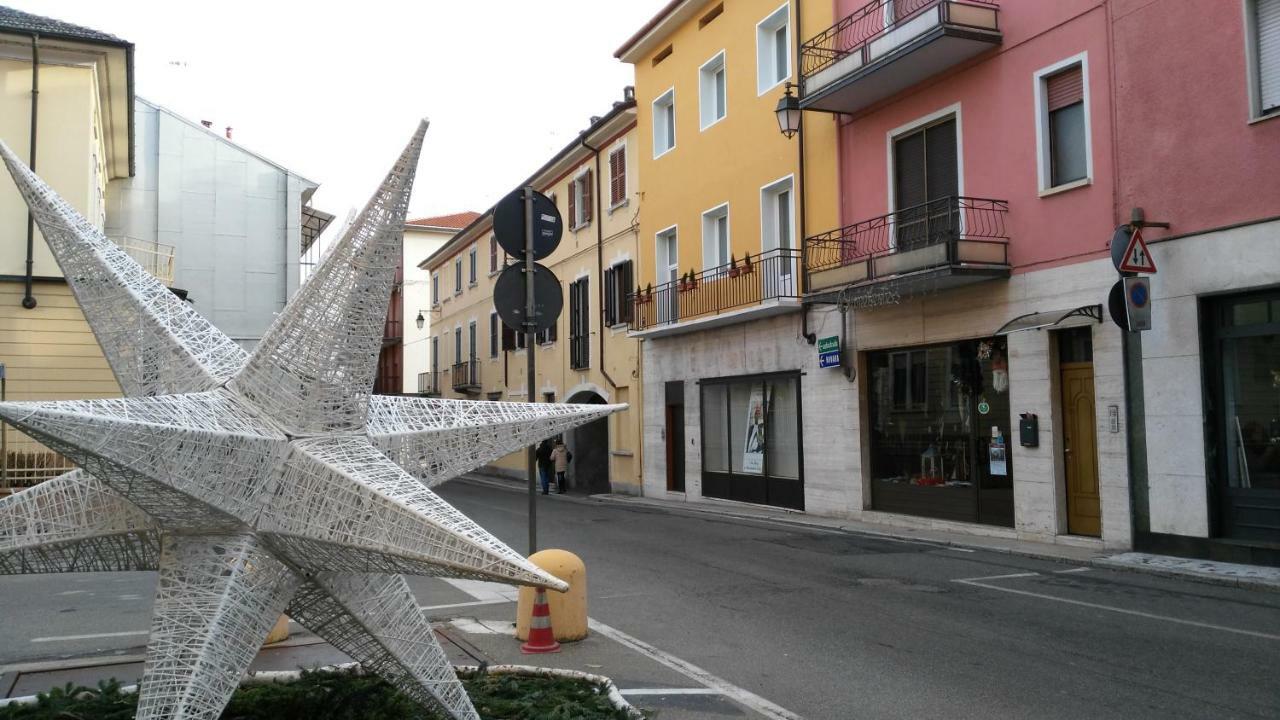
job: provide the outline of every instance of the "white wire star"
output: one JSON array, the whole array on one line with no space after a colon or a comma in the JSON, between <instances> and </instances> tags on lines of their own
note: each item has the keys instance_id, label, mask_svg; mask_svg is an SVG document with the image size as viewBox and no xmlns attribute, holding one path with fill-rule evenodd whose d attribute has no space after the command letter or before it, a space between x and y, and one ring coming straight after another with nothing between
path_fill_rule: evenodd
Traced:
<instances>
[{"instance_id":1,"label":"white wire star","mask_svg":"<svg viewBox=\"0 0 1280 720\"><path fill-rule=\"evenodd\" d=\"M30 171L1 141L0 155L20 188L127 397L120 399L0 404L0 416L75 461L82 468L0 501L0 574L159 570L137 718L217 718L280 613L288 615L418 701L461 720L478 717L401 574L470 578L564 590L565 583L544 572L443 501L428 487L539 440L604 416L624 406L493 403L376 396L371 393L414 174L427 125L424 121L367 206L277 318L251 356L130 259Z\"/></svg>"}]
</instances>

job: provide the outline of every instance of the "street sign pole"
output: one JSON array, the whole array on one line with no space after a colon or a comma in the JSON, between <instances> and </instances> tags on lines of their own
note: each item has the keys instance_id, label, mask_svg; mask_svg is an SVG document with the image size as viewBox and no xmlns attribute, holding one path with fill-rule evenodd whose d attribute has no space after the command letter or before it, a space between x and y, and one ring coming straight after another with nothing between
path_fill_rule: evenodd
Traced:
<instances>
[{"instance_id":1,"label":"street sign pole","mask_svg":"<svg viewBox=\"0 0 1280 720\"><path fill-rule=\"evenodd\" d=\"M527 402L535 402L536 385L535 336L536 325L535 288L534 280L535 270L534 239L534 188L527 185L524 189L524 212L525 246L524 261L526 296L525 315L526 350L527 362ZM528 514L529 556L537 552L536 529L536 499L537 487L536 446L531 444L527 451L528 479Z\"/></svg>"}]
</instances>

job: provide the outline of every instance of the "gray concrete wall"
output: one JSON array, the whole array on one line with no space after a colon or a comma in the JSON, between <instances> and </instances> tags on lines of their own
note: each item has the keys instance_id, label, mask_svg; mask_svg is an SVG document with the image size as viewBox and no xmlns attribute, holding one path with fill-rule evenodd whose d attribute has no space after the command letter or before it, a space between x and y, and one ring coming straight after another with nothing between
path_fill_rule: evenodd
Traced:
<instances>
[{"instance_id":1,"label":"gray concrete wall","mask_svg":"<svg viewBox=\"0 0 1280 720\"><path fill-rule=\"evenodd\" d=\"M299 285L300 214L303 194L316 185L237 146L221 136L142 100L135 102L137 175L108 184L107 236L174 246L174 287L187 290L196 308L226 334L251 349Z\"/></svg>"}]
</instances>

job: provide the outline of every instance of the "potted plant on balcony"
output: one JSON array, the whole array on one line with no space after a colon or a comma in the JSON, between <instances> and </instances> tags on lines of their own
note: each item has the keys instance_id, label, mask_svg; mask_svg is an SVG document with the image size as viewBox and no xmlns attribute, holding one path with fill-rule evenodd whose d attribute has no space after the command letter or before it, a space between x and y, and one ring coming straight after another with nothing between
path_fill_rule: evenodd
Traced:
<instances>
[{"instance_id":1,"label":"potted plant on balcony","mask_svg":"<svg viewBox=\"0 0 1280 720\"><path fill-rule=\"evenodd\" d=\"M736 259L733 255L731 255L729 269L728 274L731 279L739 277L740 271Z\"/></svg>"},{"instance_id":2,"label":"potted plant on balcony","mask_svg":"<svg viewBox=\"0 0 1280 720\"><path fill-rule=\"evenodd\" d=\"M751 259L750 255L746 255L748 256L744 256L744 260L743 267L740 274L747 275L753 273L754 269Z\"/></svg>"}]
</instances>

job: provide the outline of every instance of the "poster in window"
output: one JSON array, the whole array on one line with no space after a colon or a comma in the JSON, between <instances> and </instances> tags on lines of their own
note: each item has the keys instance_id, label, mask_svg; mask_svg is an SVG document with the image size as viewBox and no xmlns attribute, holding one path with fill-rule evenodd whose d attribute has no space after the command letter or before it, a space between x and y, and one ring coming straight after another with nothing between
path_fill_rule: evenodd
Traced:
<instances>
[{"instance_id":1,"label":"poster in window","mask_svg":"<svg viewBox=\"0 0 1280 720\"><path fill-rule=\"evenodd\" d=\"M766 440L764 385L753 385L747 408L746 427L746 438L744 446L742 468L745 473L762 473L763 469Z\"/></svg>"}]
</instances>

